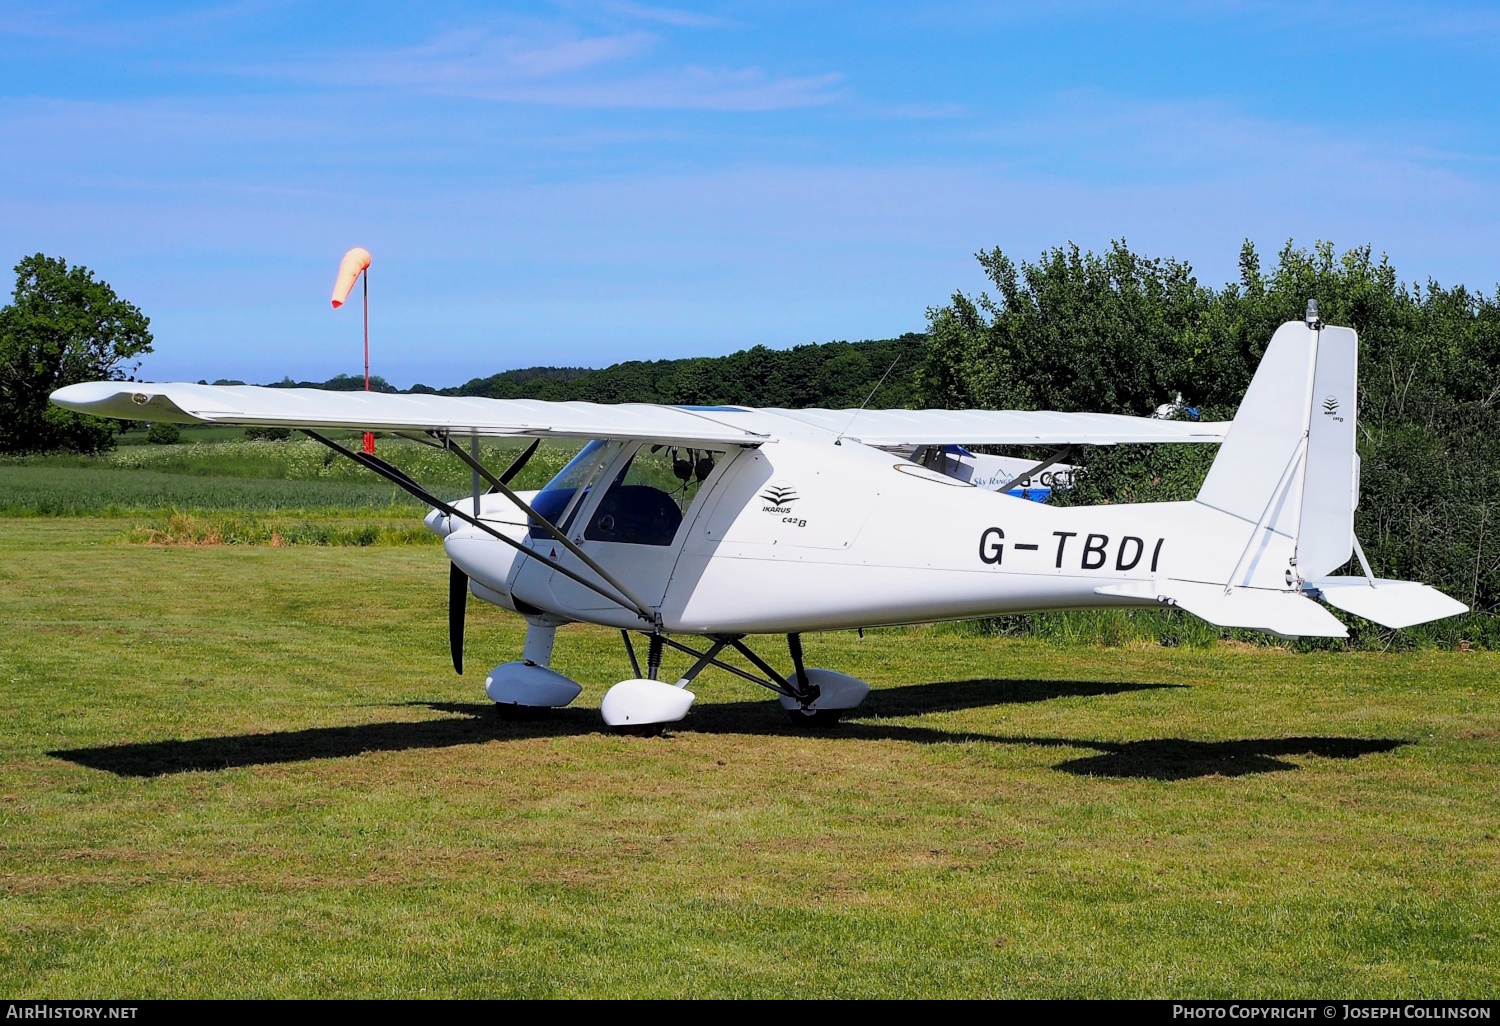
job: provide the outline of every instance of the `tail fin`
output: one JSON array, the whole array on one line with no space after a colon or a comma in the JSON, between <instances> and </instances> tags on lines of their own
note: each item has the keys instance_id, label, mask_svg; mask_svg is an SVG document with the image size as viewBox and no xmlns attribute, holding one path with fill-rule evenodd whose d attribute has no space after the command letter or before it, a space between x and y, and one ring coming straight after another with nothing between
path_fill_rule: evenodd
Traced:
<instances>
[{"instance_id":1,"label":"tail fin","mask_svg":"<svg viewBox=\"0 0 1500 1026\"><path fill-rule=\"evenodd\" d=\"M1358 501L1359 463L1356 451L1357 335L1352 329L1319 325L1313 317L1307 322L1288 322L1275 332L1196 501L1256 525L1222 595L1181 595L1181 605L1214 623L1259 627L1285 633L1335 635L1331 616L1320 625L1299 602L1275 604L1269 597L1239 596L1239 589L1254 583L1257 589L1279 589L1283 582L1254 571L1273 534L1293 541L1295 577L1285 579L1286 590L1320 598L1329 604L1390 627L1403 627L1464 612L1468 608L1424 584L1376 580L1359 552L1364 577L1328 577L1358 550L1352 523Z\"/></svg>"},{"instance_id":2,"label":"tail fin","mask_svg":"<svg viewBox=\"0 0 1500 1026\"><path fill-rule=\"evenodd\" d=\"M1352 329L1288 321L1275 332L1196 500L1278 534L1296 539L1297 572L1304 577L1320 577L1345 564L1354 552L1353 517L1357 501L1358 463L1355 451L1357 336Z\"/></svg>"}]
</instances>

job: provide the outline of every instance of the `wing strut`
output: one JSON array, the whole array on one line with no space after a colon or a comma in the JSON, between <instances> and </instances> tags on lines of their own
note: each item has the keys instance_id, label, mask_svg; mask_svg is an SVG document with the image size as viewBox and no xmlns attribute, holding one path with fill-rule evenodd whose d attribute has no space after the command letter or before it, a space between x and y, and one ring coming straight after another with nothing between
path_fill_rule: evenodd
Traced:
<instances>
[{"instance_id":1,"label":"wing strut","mask_svg":"<svg viewBox=\"0 0 1500 1026\"><path fill-rule=\"evenodd\" d=\"M1011 477L1011 483L1020 483L1020 487L1028 488L1030 479L1066 458L1071 454L1073 446L1068 445L1041 462Z\"/></svg>"},{"instance_id":2,"label":"wing strut","mask_svg":"<svg viewBox=\"0 0 1500 1026\"><path fill-rule=\"evenodd\" d=\"M634 612L654 628L659 627L659 616L643 604L638 602L624 588L619 589L623 599L561 564L538 553L474 517L437 498L400 470L375 456L353 451L314 431L304 428L303 432L315 440L394 483L422 502L440 510L447 516L457 518L475 527L619 605ZM530 512L530 508L512 496L513 500ZM618 587L607 575L603 575L607 583Z\"/></svg>"}]
</instances>

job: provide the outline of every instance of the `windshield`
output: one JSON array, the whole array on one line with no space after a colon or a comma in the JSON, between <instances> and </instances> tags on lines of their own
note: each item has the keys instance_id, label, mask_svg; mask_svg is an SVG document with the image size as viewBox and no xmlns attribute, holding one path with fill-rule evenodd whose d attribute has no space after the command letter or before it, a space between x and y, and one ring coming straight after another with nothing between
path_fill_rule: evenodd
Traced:
<instances>
[{"instance_id":1,"label":"windshield","mask_svg":"<svg viewBox=\"0 0 1500 1026\"><path fill-rule=\"evenodd\" d=\"M593 481L614 456L616 445L599 440L589 442L531 501L532 509L547 521L566 530L567 523L562 517L571 515L586 497ZM538 531L538 525L533 521L532 528L533 534L546 534Z\"/></svg>"}]
</instances>

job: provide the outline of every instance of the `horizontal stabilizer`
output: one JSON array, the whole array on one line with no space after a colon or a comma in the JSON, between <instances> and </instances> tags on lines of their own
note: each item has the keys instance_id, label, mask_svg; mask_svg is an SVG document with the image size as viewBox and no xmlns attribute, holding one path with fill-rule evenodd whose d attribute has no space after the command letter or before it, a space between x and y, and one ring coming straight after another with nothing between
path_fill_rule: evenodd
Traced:
<instances>
[{"instance_id":1,"label":"horizontal stabilizer","mask_svg":"<svg viewBox=\"0 0 1500 1026\"><path fill-rule=\"evenodd\" d=\"M1285 637L1348 637L1344 624L1316 602L1295 592L1241 587L1226 590L1224 585L1172 580L1156 582L1096 588L1097 593L1132 598L1153 598L1157 601L1179 607L1217 626L1263 630Z\"/></svg>"},{"instance_id":2,"label":"horizontal stabilizer","mask_svg":"<svg viewBox=\"0 0 1500 1026\"><path fill-rule=\"evenodd\" d=\"M1431 587L1417 582L1376 579L1374 586L1364 577L1333 577L1306 581L1309 587L1317 589L1325 602L1355 615L1389 628L1398 629L1467 612L1468 607Z\"/></svg>"}]
</instances>

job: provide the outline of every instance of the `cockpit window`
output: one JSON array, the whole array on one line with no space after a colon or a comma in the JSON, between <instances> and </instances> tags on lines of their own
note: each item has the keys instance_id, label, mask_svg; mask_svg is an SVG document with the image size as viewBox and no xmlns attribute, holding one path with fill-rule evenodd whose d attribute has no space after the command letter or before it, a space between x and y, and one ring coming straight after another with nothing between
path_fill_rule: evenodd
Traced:
<instances>
[{"instance_id":1,"label":"cockpit window","mask_svg":"<svg viewBox=\"0 0 1500 1026\"><path fill-rule=\"evenodd\" d=\"M671 545L688 509L704 483L725 454L720 451L658 445L641 447L619 473L593 513L585 532L585 539L630 544L666 546Z\"/></svg>"},{"instance_id":2,"label":"cockpit window","mask_svg":"<svg viewBox=\"0 0 1500 1026\"><path fill-rule=\"evenodd\" d=\"M566 531L573 515L586 499L594 481L618 452L619 444L596 440L589 442L531 501L532 509L550 523ZM530 529L533 536L539 537L545 534L534 521Z\"/></svg>"}]
</instances>

